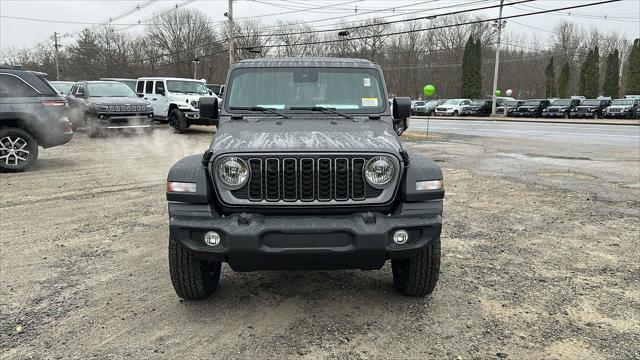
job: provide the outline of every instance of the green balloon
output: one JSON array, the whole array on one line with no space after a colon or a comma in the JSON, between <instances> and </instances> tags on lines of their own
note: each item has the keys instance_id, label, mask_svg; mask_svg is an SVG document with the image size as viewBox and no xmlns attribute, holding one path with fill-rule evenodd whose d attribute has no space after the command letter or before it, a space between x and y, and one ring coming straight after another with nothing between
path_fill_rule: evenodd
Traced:
<instances>
[{"instance_id":1,"label":"green balloon","mask_svg":"<svg viewBox=\"0 0 640 360\"><path fill-rule=\"evenodd\" d=\"M501 90L496 90L495 95L499 97L500 95L501 97L502 92L501 94Z\"/></svg>"},{"instance_id":2,"label":"green balloon","mask_svg":"<svg viewBox=\"0 0 640 360\"><path fill-rule=\"evenodd\" d=\"M428 96L432 96L434 94L436 90L434 86L432 85L425 85L423 89L423 94L428 97Z\"/></svg>"}]
</instances>

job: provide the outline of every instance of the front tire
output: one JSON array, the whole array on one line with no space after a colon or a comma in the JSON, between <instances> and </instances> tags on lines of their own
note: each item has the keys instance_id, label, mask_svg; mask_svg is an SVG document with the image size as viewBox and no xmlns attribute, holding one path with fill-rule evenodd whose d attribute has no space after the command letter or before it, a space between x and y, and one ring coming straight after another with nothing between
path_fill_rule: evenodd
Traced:
<instances>
[{"instance_id":1,"label":"front tire","mask_svg":"<svg viewBox=\"0 0 640 360\"><path fill-rule=\"evenodd\" d=\"M176 293L181 298L189 300L198 300L207 298L218 288L221 271L221 262L210 262L199 260L194 256L193 252L178 242L170 238L169 241L169 267L171 280Z\"/></svg>"},{"instance_id":2,"label":"front tire","mask_svg":"<svg viewBox=\"0 0 640 360\"><path fill-rule=\"evenodd\" d=\"M36 140L27 132L21 129L15 128L0 129L0 170L15 172L23 171L31 167L37 159L38 155L38 145Z\"/></svg>"},{"instance_id":3,"label":"front tire","mask_svg":"<svg viewBox=\"0 0 640 360\"><path fill-rule=\"evenodd\" d=\"M185 133L189 125L186 118L182 112L179 109L175 109L171 111L169 119L170 124L173 126L176 131L177 132L181 134Z\"/></svg>"},{"instance_id":4,"label":"front tire","mask_svg":"<svg viewBox=\"0 0 640 360\"><path fill-rule=\"evenodd\" d=\"M408 296L423 297L432 293L438 281L440 266L441 246L440 237L431 242L416 254L409 258L392 260L393 283L396 289L402 294Z\"/></svg>"},{"instance_id":5,"label":"front tire","mask_svg":"<svg viewBox=\"0 0 640 360\"><path fill-rule=\"evenodd\" d=\"M455 110L452 115L453 117L457 117L459 116L459 112L456 110Z\"/></svg>"}]
</instances>

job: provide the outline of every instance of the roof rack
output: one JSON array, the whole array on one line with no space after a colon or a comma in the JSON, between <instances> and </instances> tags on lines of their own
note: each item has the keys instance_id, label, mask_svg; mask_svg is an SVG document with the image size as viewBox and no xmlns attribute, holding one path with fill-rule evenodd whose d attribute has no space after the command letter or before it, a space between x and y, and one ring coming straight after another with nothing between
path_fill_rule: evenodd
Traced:
<instances>
[{"instance_id":1,"label":"roof rack","mask_svg":"<svg viewBox=\"0 0 640 360\"><path fill-rule=\"evenodd\" d=\"M24 68L20 65L0 65L0 69L15 70L24 70Z\"/></svg>"}]
</instances>

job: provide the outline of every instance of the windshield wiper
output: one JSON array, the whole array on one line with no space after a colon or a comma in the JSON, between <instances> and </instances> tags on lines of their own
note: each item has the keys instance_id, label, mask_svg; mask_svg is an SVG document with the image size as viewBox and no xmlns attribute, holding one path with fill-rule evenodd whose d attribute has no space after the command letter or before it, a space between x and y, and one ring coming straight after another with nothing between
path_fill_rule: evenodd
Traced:
<instances>
[{"instance_id":1,"label":"windshield wiper","mask_svg":"<svg viewBox=\"0 0 640 360\"><path fill-rule=\"evenodd\" d=\"M304 110L315 111L325 113L329 113L338 115L348 119L353 119L353 117L349 115L336 110L335 108L326 107L318 106L310 106L308 107L291 107L288 109L293 110Z\"/></svg>"},{"instance_id":2,"label":"windshield wiper","mask_svg":"<svg viewBox=\"0 0 640 360\"><path fill-rule=\"evenodd\" d=\"M256 106L252 107L230 107L230 110L246 110L250 111L268 113L272 114L277 115L283 118L289 118L288 116L281 113L276 110L271 108L267 108L259 106Z\"/></svg>"}]
</instances>

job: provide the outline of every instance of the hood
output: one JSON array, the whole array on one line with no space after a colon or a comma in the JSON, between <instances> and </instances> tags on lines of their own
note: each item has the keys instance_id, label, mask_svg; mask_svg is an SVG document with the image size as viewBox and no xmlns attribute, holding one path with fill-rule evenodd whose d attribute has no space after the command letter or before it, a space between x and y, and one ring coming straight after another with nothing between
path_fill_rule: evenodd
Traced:
<instances>
[{"instance_id":1,"label":"hood","mask_svg":"<svg viewBox=\"0 0 640 360\"><path fill-rule=\"evenodd\" d=\"M91 97L87 100L90 104L99 105L147 105L152 104L148 101L137 97Z\"/></svg>"},{"instance_id":2,"label":"hood","mask_svg":"<svg viewBox=\"0 0 640 360\"><path fill-rule=\"evenodd\" d=\"M170 93L169 97L171 101L178 102L185 102L198 101L202 97L217 97L214 95L205 94L189 93Z\"/></svg>"},{"instance_id":3,"label":"hood","mask_svg":"<svg viewBox=\"0 0 640 360\"><path fill-rule=\"evenodd\" d=\"M211 144L210 150L217 153L232 152L385 152L397 154L402 147L390 123L382 120L375 120L355 121L347 119L337 119L332 125L332 120L325 118L284 119L268 118L262 118L257 121L253 118L246 118L242 120L232 120L221 123Z\"/></svg>"},{"instance_id":4,"label":"hood","mask_svg":"<svg viewBox=\"0 0 640 360\"><path fill-rule=\"evenodd\" d=\"M578 106L577 109L599 109L599 106L593 105L586 106L586 105L584 106Z\"/></svg>"}]
</instances>

